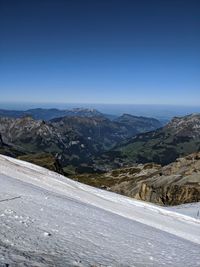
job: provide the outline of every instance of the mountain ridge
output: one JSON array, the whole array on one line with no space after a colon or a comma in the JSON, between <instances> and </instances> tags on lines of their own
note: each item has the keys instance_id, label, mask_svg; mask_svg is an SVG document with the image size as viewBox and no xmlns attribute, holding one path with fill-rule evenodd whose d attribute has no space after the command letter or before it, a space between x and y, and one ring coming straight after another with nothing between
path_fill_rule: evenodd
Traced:
<instances>
[{"instance_id":1,"label":"mountain ridge","mask_svg":"<svg viewBox=\"0 0 200 267\"><path fill-rule=\"evenodd\" d=\"M59 160L63 167L70 166L76 167L82 164L91 165L94 157L96 155L112 148L114 145L130 136L137 134L139 132L148 130L149 127L153 127L157 128L159 126L159 122L155 120L152 125L152 120L147 118L145 120L138 118L139 123L128 121L127 124L108 119L103 116L93 116L89 117L77 116L67 116L53 119L49 121L40 120L36 120L29 116L27 116L20 118L12 118L0 117L0 132L3 142L9 146L10 146L10 150L18 150L20 153L29 154L31 159L31 154L38 153L50 153ZM151 120L149 124L147 124L147 120Z\"/></svg>"},{"instance_id":2,"label":"mountain ridge","mask_svg":"<svg viewBox=\"0 0 200 267\"><path fill-rule=\"evenodd\" d=\"M33 108L35 109L21 110L12 110L0 109L0 117L20 118L24 117L29 116L36 120L43 120L48 121L53 119L67 116L72 117L70 116L89 117L97 117L95 116L105 117L111 119L117 117L115 116L110 114L106 114L102 113L95 109L83 108L63 109L51 108L47 109L43 108Z\"/></svg>"},{"instance_id":3,"label":"mountain ridge","mask_svg":"<svg viewBox=\"0 0 200 267\"><path fill-rule=\"evenodd\" d=\"M129 163L141 163L154 162L162 165L166 165L176 160L176 158L187 155L194 152L198 152L200 149L200 113L195 113L197 114L192 114L181 117L177 117L173 118L170 122L163 127L149 132L139 134L120 143L108 153L108 156L113 154L118 153L119 158L121 157L125 162Z\"/></svg>"}]
</instances>

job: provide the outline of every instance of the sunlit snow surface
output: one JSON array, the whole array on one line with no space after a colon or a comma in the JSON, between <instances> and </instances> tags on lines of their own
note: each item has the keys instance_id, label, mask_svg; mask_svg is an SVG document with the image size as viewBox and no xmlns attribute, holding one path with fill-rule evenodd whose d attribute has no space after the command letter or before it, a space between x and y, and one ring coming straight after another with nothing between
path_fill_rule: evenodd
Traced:
<instances>
[{"instance_id":1,"label":"sunlit snow surface","mask_svg":"<svg viewBox=\"0 0 200 267\"><path fill-rule=\"evenodd\" d=\"M122 266L182 266L195 267L200 265L200 220L174 212L173 208L167 209L87 186L73 181L37 166L0 155L0 266L20 266Z\"/></svg>"},{"instance_id":2,"label":"sunlit snow surface","mask_svg":"<svg viewBox=\"0 0 200 267\"><path fill-rule=\"evenodd\" d=\"M170 207L166 209L173 211L183 214L190 216L199 220L200 220L200 202L196 202L198 203L190 203L182 205Z\"/></svg>"}]
</instances>

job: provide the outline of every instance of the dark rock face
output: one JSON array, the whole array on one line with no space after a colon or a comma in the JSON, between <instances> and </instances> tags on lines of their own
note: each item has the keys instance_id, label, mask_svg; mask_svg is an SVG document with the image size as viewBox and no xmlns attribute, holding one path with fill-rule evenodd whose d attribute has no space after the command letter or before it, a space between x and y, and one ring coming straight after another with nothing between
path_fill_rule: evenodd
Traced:
<instances>
[{"instance_id":1,"label":"dark rock face","mask_svg":"<svg viewBox=\"0 0 200 267\"><path fill-rule=\"evenodd\" d=\"M6 144L5 143L3 140L1 133L0 136L0 154L2 154L13 157L16 157L22 154L21 152L15 149L11 146Z\"/></svg>"},{"instance_id":2,"label":"dark rock face","mask_svg":"<svg viewBox=\"0 0 200 267\"><path fill-rule=\"evenodd\" d=\"M0 146L3 146L3 140L1 134L0 135Z\"/></svg>"},{"instance_id":3,"label":"dark rock face","mask_svg":"<svg viewBox=\"0 0 200 267\"><path fill-rule=\"evenodd\" d=\"M19 155L18 159L26 161L40 166L48 169L55 172L62 174L64 174L64 172L60 163L58 159L52 155L47 153L42 153L38 154L31 154L20 156Z\"/></svg>"}]
</instances>

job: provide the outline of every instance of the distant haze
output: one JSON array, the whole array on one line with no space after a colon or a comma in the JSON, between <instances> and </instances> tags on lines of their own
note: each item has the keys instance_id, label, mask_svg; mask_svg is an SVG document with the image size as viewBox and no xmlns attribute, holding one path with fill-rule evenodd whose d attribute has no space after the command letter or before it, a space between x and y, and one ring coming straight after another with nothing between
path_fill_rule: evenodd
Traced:
<instances>
[{"instance_id":1,"label":"distant haze","mask_svg":"<svg viewBox=\"0 0 200 267\"><path fill-rule=\"evenodd\" d=\"M25 110L35 108L56 108L61 109L84 108L93 108L103 113L117 115L121 115L126 113L138 116L154 117L160 119L168 120L175 116L182 116L193 113L200 113L200 106L187 106L165 105L134 105L112 104L95 104L87 103L89 104L81 103L18 103L12 103L0 102L0 109Z\"/></svg>"}]
</instances>

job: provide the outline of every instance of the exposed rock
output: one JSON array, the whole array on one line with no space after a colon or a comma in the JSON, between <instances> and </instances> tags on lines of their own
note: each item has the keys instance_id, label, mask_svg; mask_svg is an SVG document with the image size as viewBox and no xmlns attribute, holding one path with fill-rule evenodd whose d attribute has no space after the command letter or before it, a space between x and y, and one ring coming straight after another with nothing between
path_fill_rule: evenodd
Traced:
<instances>
[{"instance_id":1,"label":"exposed rock","mask_svg":"<svg viewBox=\"0 0 200 267\"><path fill-rule=\"evenodd\" d=\"M3 140L1 134L0 135L0 146L3 146Z\"/></svg>"},{"instance_id":2,"label":"exposed rock","mask_svg":"<svg viewBox=\"0 0 200 267\"><path fill-rule=\"evenodd\" d=\"M184 158L177 159L176 162L164 167L154 165L154 167L149 169L146 164L142 167L140 173L136 174L131 181L125 184L117 185L112 187L111 190L118 191L119 187L120 192L129 196L139 199L152 202L157 203L164 205L174 205L191 202L195 202L200 200L200 153L195 153Z\"/></svg>"},{"instance_id":3,"label":"exposed rock","mask_svg":"<svg viewBox=\"0 0 200 267\"><path fill-rule=\"evenodd\" d=\"M27 155L28 154L49 153L53 155L59 154L62 167L69 168L73 167L74 169L84 164L89 167L92 166L93 160L98 154L106 151L112 148L119 142L141 131L146 131L149 127L153 127L152 123L152 119L136 117L138 122L130 122L126 125L116 121L112 121L104 117L97 110L81 109L74 109L71 113L79 115L75 117L67 116L54 119L50 121L36 120L27 115L24 117L15 119L13 118L0 117L0 132L5 143L21 154ZM145 121L144 124L150 119L151 123L146 125L146 128L141 129L140 121ZM38 109L31 112L42 112L45 114L46 110L42 110ZM154 127L157 127L157 121L156 119ZM55 110L51 110L51 112L55 112ZM3 149L1 153L5 153ZM94 167L94 170L99 168ZM83 116L84 113L86 117Z\"/></svg>"},{"instance_id":4,"label":"exposed rock","mask_svg":"<svg viewBox=\"0 0 200 267\"><path fill-rule=\"evenodd\" d=\"M117 169L94 177L94 175L80 175L75 177L80 181L84 181L88 184L98 186L124 195L142 200L160 204L161 205L176 205L184 203L195 202L200 201L200 153L195 153L182 158L178 158L175 162L163 167L160 165L153 163L135 165L134 167Z\"/></svg>"}]
</instances>

